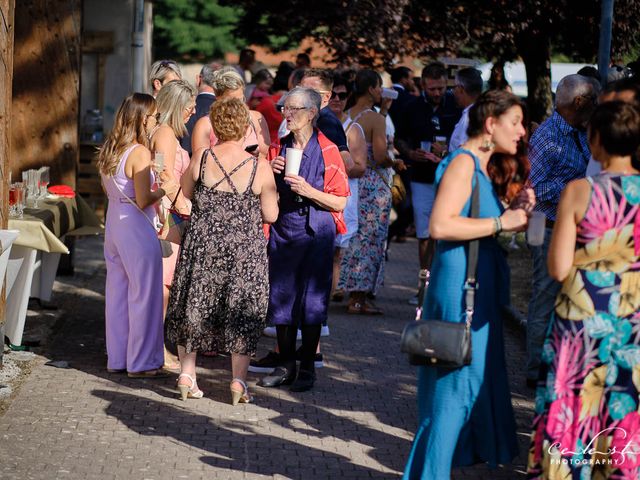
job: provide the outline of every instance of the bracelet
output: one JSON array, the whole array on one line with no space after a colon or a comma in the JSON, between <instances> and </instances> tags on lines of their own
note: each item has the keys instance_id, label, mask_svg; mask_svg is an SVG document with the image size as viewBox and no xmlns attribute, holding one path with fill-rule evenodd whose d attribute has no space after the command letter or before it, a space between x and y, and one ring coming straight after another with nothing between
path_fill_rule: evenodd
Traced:
<instances>
[{"instance_id":1,"label":"bracelet","mask_svg":"<svg viewBox=\"0 0 640 480\"><path fill-rule=\"evenodd\" d=\"M494 227L495 231L494 234L497 235L501 233L503 229L500 217L493 217Z\"/></svg>"}]
</instances>

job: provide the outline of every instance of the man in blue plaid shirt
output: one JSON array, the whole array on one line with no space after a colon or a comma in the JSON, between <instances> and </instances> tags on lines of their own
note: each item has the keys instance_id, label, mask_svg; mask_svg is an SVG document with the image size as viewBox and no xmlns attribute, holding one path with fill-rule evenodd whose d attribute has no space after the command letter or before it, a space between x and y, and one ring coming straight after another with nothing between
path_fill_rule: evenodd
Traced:
<instances>
[{"instance_id":1,"label":"man in blue plaid shirt","mask_svg":"<svg viewBox=\"0 0 640 480\"><path fill-rule=\"evenodd\" d=\"M597 85L586 77L575 74L564 77L559 83L556 92L555 109L552 115L541 124L530 139L529 157L531 168L530 180L536 196L536 210L541 211L546 215L546 224L545 239L542 246L532 246L533 270L532 295L528 310L527 329L527 386L534 387L537 380L543 341L559 289L561 285L549 276L546 263L551 234L556 217L556 211L562 191L570 181L584 177L591 156L586 135L586 125L596 105L598 90Z\"/></svg>"}]
</instances>

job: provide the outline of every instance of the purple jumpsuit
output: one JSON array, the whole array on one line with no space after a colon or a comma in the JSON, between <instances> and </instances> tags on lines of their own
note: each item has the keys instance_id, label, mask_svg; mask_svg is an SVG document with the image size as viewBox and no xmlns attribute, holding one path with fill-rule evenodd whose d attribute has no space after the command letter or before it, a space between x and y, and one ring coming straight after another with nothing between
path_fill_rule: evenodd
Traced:
<instances>
[{"instance_id":1,"label":"purple jumpsuit","mask_svg":"<svg viewBox=\"0 0 640 480\"><path fill-rule=\"evenodd\" d=\"M270 292L267 322L273 325L319 325L326 320L329 297L332 281L332 264L336 226L331 213L309 200L301 197L301 202L296 201L296 196L284 180L284 173L275 176L279 198L279 217L271 226L268 251L269 255L269 272ZM322 191L324 186L324 162L316 131L303 151L299 175L315 188ZM291 144L292 135L283 139L281 155L285 155L286 147Z\"/></svg>"},{"instance_id":2,"label":"purple jumpsuit","mask_svg":"<svg viewBox=\"0 0 640 480\"><path fill-rule=\"evenodd\" d=\"M138 143L125 151L120 160L114 177L102 175L102 181L108 196L109 203L106 222L104 252L107 272L105 294L106 343L109 369L125 369L129 372L138 372L160 368L164 363L163 348L162 257L156 231L139 209L128 201L114 184L114 180L125 195L135 201L134 181L126 176L124 169L127 158ZM156 214L152 205L143 210L147 217L152 220Z\"/></svg>"}]
</instances>

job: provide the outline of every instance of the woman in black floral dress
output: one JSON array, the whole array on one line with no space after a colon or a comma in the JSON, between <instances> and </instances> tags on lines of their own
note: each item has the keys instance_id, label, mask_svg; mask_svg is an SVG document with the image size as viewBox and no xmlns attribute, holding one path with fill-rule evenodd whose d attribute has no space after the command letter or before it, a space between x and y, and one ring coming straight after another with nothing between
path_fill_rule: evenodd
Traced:
<instances>
[{"instance_id":1,"label":"woman in black floral dress","mask_svg":"<svg viewBox=\"0 0 640 480\"><path fill-rule=\"evenodd\" d=\"M232 353L232 381L230 386L233 404L251 402L245 381L250 356L254 354L265 321L269 294L266 244L262 224L275 221L278 214L276 187L272 171L266 162L260 162L243 150L243 137L249 121L249 110L240 99L225 99L214 102L210 115L214 131L219 141L215 147L194 151L189 168L181 180L184 196L193 199L191 222L186 230L171 292L165 324L166 341L177 346L181 364L178 386L182 398L201 398L203 394L195 380L196 351L228 351Z\"/></svg>"}]
</instances>

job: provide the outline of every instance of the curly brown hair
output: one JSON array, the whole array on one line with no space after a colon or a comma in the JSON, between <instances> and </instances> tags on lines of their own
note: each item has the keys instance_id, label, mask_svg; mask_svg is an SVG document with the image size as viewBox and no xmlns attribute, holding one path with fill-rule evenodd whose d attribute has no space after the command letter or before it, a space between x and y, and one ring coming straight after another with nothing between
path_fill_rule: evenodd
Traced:
<instances>
[{"instance_id":1,"label":"curly brown hair","mask_svg":"<svg viewBox=\"0 0 640 480\"><path fill-rule=\"evenodd\" d=\"M245 135L250 121L249 110L247 106L242 100L235 98L224 98L214 102L211 108L209 116L215 136L220 142L239 140Z\"/></svg>"}]
</instances>

